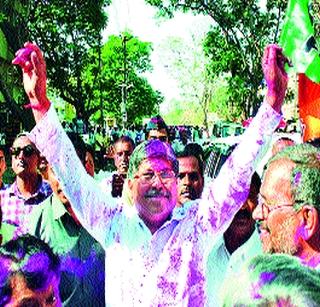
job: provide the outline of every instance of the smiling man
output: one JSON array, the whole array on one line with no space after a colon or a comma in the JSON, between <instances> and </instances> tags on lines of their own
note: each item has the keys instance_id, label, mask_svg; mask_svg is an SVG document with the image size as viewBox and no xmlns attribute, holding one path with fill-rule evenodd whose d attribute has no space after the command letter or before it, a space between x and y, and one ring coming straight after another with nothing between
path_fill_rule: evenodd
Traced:
<instances>
[{"instance_id":1,"label":"smiling man","mask_svg":"<svg viewBox=\"0 0 320 307\"><path fill-rule=\"evenodd\" d=\"M225 164L218 177L208 185L208 192L200 200L192 202L181 208L177 208L177 188L178 162L169 143L153 140L142 143L134 151L130 159L128 174L128 185L131 195L133 206L105 195L86 172L78 159L70 141L66 136L54 110L46 94L46 76L45 63L39 48L28 42L16 55L13 63L21 66L23 70L24 87L29 99L37 124L31 133L32 139L53 167L65 193L82 225L99 241L106 251L106 306L157 306L161 305L174 306L203 306L207 303L205 270L208 255L217 236L225 231L232 219L247 197L253 168L253 163L261 148L277 126L281 117L280 112L287 85L287 76L284 70L284 58L279 47L271 45L266 48L263 63L263 67L268 87L266 100L244 135L242 141Z\"/></svg>"},{"instance_id":2,"label":"smiling man","mask_svg":"<svg viewBox=\"0 0 320 307\"><path fill-rule=\"evenodd\" d=\"M302 262L312 267L320 268L320 217L319 213L320 205L320 152L317 148L307 144L301 144L285 148L271 159L268 164L261 187L259 204L255 210L253 216L259 224L260 234L264 252L269 253L284 253L296 256L300 258Z\"/></svg>"}]
</instances>

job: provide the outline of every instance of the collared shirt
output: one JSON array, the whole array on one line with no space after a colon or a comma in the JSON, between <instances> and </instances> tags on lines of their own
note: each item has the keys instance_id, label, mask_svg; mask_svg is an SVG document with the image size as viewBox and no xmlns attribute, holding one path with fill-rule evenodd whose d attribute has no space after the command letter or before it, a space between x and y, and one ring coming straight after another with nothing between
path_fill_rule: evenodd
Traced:
<instances>
[{"instance_id":1,"label":"collared shirt","mask_svg":"<svg viewBox=\"0 0 320 307\"><path fill-rule=\"evenodd\" d=\"M20 192L17 185L16 181L10 186L5 190L0 191L1 206L3 217L3 222L12 225L16 226L14 233L14 238L21 235L28 233L28 215L31 213L35 206L39 204L47 198L52 192L50 185L39 176L39 183L36 192L28 198L24 198Z\"/></svg>"},{"instance_id":2,"label":"collared shirt","mask_svg":"<svg viewBox=\"0 0 320 307\"><path fill-rule=\"evenodd\" d=\"M53 193L49 198L35 208L29 217L29 233L45 241L60 258L61 266L60 295L64 306L93 306L98 307L105 305L104 286L104 278L105 274L104 265L105 254L103 249L99 243L80 225L76 223L59 199Z\"/></svg>"},{"instance_id":3,"label":"collared shirt","mask_svg":"<svg viewBox=\"0 0 320 307\"><path fill-rule=\"evenodd\" d=\"M207 270L207 280L208 306L216 307L221 306L220 296L224 279L230 274L234 274L240 271L243 266L255 256L262 253L262 247L258 232L255 230L249 239L242 245L238 248L230 255L230 254L226 247L224 237L222 234L218 240L217 240L208 257Z\"/></svg>"},{"instance_id":4,"label":"collared shirt","mask_svg":"<svg viewBox=\"0 0 320 307\"><path fill-rule=\"evenodd\" d=\"M71 202L75 212L81 223L102 245L106 253L106 306L203 306L206 302L206 268L208 256L216 240L228 227L234 216L248 196L251 176L253 172L253 162L261 147L277 126L281 117L267 104L263 104L255 119L243 135L242 141L221 169L219 176L209 184L201 199L174 210L171 219L152 235L150 231L139 217L135 206L128 206L120 199L114 199L102 192L93 179L86 172L78 159L71 143L67 138L52 106L48 112L32 131L30 138L44 155L53 167L67 197Z\"/></svg>"}]
</instances>

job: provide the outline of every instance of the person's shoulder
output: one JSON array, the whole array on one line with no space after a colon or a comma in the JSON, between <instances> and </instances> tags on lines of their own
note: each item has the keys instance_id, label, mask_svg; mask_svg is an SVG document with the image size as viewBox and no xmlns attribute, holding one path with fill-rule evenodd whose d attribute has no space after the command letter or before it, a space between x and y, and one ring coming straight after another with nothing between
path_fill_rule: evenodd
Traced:
<instances>
[{"instance_id":1,"label":"person's shoulder","mask_svg":"<svg viewBox=\"0 0 320 307\"><path fill-rule=\"evenodd\" d=\"M0 192L0 196L2 200L11 196L14 196L15 194L15 182L11 184L8 184L5 189L1 189Z\"/></svg>"}]
</instances>

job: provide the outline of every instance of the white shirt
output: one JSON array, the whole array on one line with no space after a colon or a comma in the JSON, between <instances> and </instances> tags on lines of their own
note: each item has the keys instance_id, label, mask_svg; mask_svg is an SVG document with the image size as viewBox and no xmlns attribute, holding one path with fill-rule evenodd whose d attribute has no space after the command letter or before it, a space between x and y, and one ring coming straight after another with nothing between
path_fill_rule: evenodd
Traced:
<instances>
[{"instance_id":1,"label":"white shirt","mask_svg":"<svg viewBox=\"0 0 320 307\"><path fill-rule=\"evenodd\" d=\"M223 235L220 236L212 250L208 258L207 271L207 284L208 306L221 306L221 293L222 289L221 287L225 278L231 273L232 274L239 272L243 266L255 256L262 253L262 247L258 232L255 230L248 240L230 255L226 247Z\"/></svg>"},{"instance_id":2,"label":"white shirt","mask_svg":"<svg viewBox=\"0 0 320 307\"><path fill-rule=\"evenodd\" d=\"M274 111L268 104L263 104L255 119L245 133L243 140L223 166L218 177L211 183L200 201L187 203L183 208L175 208L171 219L152 235L138 215L135 206L130 206L103 193L94 180L87 174L76 155L73 147L64 132L52 107L41 121L32 131L30 138L44 155L53 167L58 179L62 184L64 191L81 223L101 244L106 252L106 306L203 306L206 302L206 279L205 275L208 256L215 241L227 228L247 197L253 168L253 161L262 146L277 126L281 116Z\"/></svg>"}]
</instances>

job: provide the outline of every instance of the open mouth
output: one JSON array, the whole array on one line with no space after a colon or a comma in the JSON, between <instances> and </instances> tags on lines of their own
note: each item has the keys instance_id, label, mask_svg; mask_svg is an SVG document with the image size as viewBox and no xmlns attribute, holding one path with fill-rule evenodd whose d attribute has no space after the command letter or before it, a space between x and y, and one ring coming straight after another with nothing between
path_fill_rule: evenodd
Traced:
<instances>
[{"instance_id":1,"label":"open mouth","mask_svg":"<svg viewBox=\"0 0 320 307\"><path fill-rule=\"evenodd\" d=\"M191 196L192 192L191 194L191 190L185 190L181 191L180 195L187 196Z\"/></svg>"}]
</instances>

